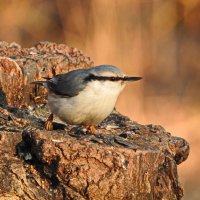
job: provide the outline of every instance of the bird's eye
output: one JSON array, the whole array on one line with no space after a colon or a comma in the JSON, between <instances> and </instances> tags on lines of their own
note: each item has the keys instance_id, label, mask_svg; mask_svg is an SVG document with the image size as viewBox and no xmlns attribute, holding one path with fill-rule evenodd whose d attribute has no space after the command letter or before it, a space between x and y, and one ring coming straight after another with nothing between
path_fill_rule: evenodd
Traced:
<instances>
[{"instance_id":1,"label":"bird's eye","mask_svg":"<svg viewBox=\"0 0 200 200\"><path fill-rule=\"evenodd\" d=\"M115 77L111 77L111 80L114 81L115 79Z\"/></svg>"}]
</instances>

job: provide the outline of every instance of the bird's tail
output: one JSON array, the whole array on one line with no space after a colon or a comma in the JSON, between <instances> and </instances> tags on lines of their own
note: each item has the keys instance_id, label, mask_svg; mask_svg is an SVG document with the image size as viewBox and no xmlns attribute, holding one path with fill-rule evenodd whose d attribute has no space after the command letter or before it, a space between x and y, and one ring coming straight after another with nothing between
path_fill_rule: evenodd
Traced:
<instances>
[{"instance_id":1,"label":"bird's tail","mask_svg":"<svg viewBox=\"0 0 200 200\"><path fill-rule=\"evenodd\" d=\"M45 86L43 87L47 87L47 82L45 81L34 81L36 82L31 82L31 84L40 85Z\"/></svg>"}]
</instances>

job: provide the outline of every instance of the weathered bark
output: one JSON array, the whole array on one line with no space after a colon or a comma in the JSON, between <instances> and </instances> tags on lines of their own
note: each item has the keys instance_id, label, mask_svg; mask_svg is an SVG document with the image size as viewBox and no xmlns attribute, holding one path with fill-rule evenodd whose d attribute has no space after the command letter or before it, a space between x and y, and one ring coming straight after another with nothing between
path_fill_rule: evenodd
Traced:
<instances>
[{"instance_id":1,"label":"weathered bark","mask_svg":"<svg viewBox=\"0 0 200 200\"><path fill-rule=\"evenodd\" d=\"M1 96L3 100L0 110L0 199L70 199L92 199L96 200L107 199L157 199L181 199L183 195L183 190L178 180L177 165L186 160L189 152L189 145L184 139L176 137L172 137L170 133L166 132L161 126L151 125L144 126L132 121L116 112L113 113L97 127L96 135L90 135L78 128L60 123L54 123L54 131L46 131L42 128L44 123L43 110L41 106L39 110L33 108L35 101L34 99L38 99L38 94L42 95L41 102L45 103L44 98L46 92L41 89L36 91L33 86L28 85L27 83L40 78L43 76L52 76L52 65L49 63L53 55L54 50L51 49L51 54L44 49L44 54L34 53L33 64L28 54L23 57L25 62L21 62L17 68L15 64L14 72L11 69L14 65L5 65L10 58L5 58L6 62L1 63L0 70L4 72L0 77L2 90ZM8 44L3 43L4 46L0 45L0 55L12 57L15 53L5 47L9 53L3 54L1 49ZM68 71L68 63L62 67L56 67L56 73ZM38 58L40 63L35 71L28 67L25 71L25 67L34 66ZM45 48L49 46L57 49L59 45L49 43L45 43ZM63 59L63 54L59 55L53 59L55 63ZM12 80L12 84L8 87L3 83L3 79L7 81ZM41 75L43 66L49 66L49 70ZM88 67L91 63L88 59L85 63L84 67ZM17 93L13 92L16 86L18 88ZM16 84L15 80L20 81L21 84ZM26 66L26 58L30 64ZM68 61L70 55L65 55ZM18 93L21 98L15 98ZM15 63L19 62L14 55L15 59ZM74 69L75 63L70 69ZM25 51L30 52L32 48ZM19 56L21 60L21 50ZM17 75L18 69L21 70ZM18 108L11 107L16 105ZM22 77L17 79L18 75ZM18 107L27 107L23 109Z\"/></svg>"},{"instance_id":2,"label":"weathered bark","mask_svg":"<svg viewBox=\"0 0 200 200\"><path fill-rule=\"evenodd\" d=\"M3 92L6 97L7 102L9 106L22 107L26 107L32 105L36 102L41 101L40 103L44 103L45 89L41 87L30 86L30 83L36 80L44 80L43 77L52 77L56 74L61 74L73 70L77 68L86 68L92 66L92 61L80 51L75 48L71 48L63 44L58 44L47 42L41 42L30 48L21 48L18 44L14 43L9 44L5 42L0 42L0 85Z\"/></svg>"}]
</instances>

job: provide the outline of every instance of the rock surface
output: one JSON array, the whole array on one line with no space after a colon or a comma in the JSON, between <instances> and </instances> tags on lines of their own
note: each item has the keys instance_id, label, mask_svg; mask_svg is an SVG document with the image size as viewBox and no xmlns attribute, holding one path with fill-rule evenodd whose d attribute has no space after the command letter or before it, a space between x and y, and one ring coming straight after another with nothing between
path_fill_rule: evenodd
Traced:
<instances>
[{"instance_id":1,"label":"rock surface","mask_svg":"<svg viewBox=\"0 0 200 200\"><path fill-rule=\"evenodd\" d=\"M177 200L182 198L183 194L183 190L178 180L177 165L186 160L189 153L189 145L184 139L172 136L160 126L154 125L141 125L118 113L114 112L96 128L95 135L91 135L85 132L81 128L63 124L58 121L54 123L54 131L45 131L43 128L46 112L45 103L45 91L27 83L38 80L44 76L50 77L56 74L76 68L78 64L82 67L88 67L92 65L91 60L80 53L77 54L76 64L69 61L71 59L70 48L64 45L59 45L52 43L40 43L31 49L24 49L16 44L0 43L0 55L5 58L0 59L0 85L2 89L0 93L1 102L0 115L0 199L20 199L37 200L62 199L84 199L100 200L119 199L129 200L164 199ZM5 81L11 85L6 86ZM68 61L63 65L64 60Z\"/></svg>"}]
</instances>

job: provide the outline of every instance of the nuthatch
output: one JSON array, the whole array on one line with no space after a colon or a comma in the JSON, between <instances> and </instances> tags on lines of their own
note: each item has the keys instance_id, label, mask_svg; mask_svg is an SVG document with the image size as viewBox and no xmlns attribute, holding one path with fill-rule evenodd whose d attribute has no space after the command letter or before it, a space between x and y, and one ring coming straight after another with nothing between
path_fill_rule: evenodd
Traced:
<instances>
[{"instance_id":1,"label":"nuthatch","mask_svg":"<svg viewBox=\"0 0 200 200\"><path fill-rule=\"evenodd\" d=\"M48 119L45 125L48 130L53 129L52 123L53 119L53 113L57 116L63 121L69 124L74 125L83 125L87 126L91 133L94 133L94 126L104 120L113 110L115 106L118 97L120 93L123 89L128 81L136 81L141 79L141 77L130 77L125 75L121 70L114 66L108 65L102 65L94 67L87 69L80 69L68 72L64 74L58 75L46 81L37 81L32 84L38 84L47 87L48 91L48 104L50 109L52 113Z\"/></svg>"}]
</instances>

